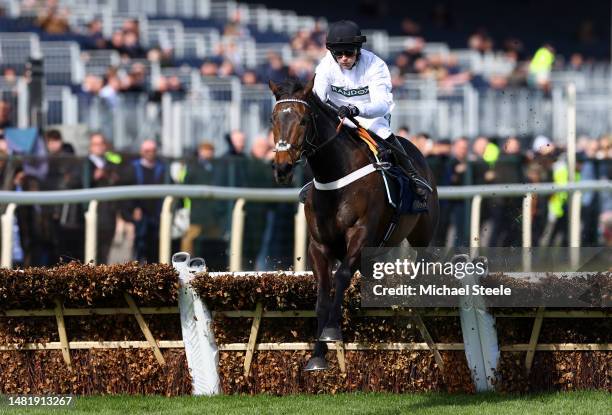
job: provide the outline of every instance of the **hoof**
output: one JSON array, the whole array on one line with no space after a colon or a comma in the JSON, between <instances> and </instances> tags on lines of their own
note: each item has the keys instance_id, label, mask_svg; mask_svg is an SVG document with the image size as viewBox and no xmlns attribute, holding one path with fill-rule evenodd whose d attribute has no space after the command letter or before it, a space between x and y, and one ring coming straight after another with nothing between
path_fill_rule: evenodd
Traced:
<instances>
[{"instance_id":1,"label":"hoof","mask_svg":"<svg viewBox=\"0 0 612 415\"><path fill-rule=\"evenodd\" d=\"M319 357L314 357L310 358L303 370L306 372L308 371L327 370L328 366L327 362L325 358Z\"/></svg>"},{"instance_id":2,"label":"hoof","mask_svg":"<svg viewBox=\"0 0 612 415\"><path fill-rule=\"evenodd\" d=\"M342 341L342 334L340 329L335 327L325 327L322 332L319 338L319 341L330 342Z\"/></svg>"}]
</instances>

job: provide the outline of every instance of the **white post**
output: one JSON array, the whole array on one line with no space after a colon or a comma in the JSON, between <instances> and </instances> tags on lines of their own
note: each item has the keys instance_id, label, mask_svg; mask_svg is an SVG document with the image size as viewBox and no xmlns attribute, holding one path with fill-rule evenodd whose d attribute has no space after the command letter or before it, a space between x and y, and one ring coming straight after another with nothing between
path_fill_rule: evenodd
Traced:
<instances>
[{"instance_id":1,"label":"white post","mask_svg":"<svg viewBox=\"0 0 612 415\"><path fill-rule=\"evenodd\" d=\"M7 207L5 213L1 217L2 247L1 250L1 267L6 268L12 268L13 240L13 228L15 212L17 205L14 203L10 203Z\"/></svg>"},{"instance_id":2,"label":"white post","mask_svg":"<svg viewBox=\"0 0 612 415\"><path fill-rule=\"evenodd\" d=\"M18 95L17 106L17 128L27 128L29 125L29 103L28 84L25 78L19 77L17 83L17 91Z\"/></svg>"},{"instance_id":3,"label":"white post","mask_svg":"<svg viewBox=\"0 0 612 415\"><path fill-rule=\"evenodd\" d=\"M172 206L174 199L171 195L164 198L162 206L160 217L159 244L159 263L165 264L169 264L171 260L171 232L173 215L172 214Z\"/></svg>"},{"instance_id":4,"label":"white post","mask_svg":"<svg viewBox=\"0 0 612 415\"><path fill-rule=\"evenodd\" d=\"M170 93L162 93L161 106L161 153L165 155L175 155L172 153L173 141L173 102ZM179 137L175 138L179 140Z\"/></svg>"},{"instance_id":5,"label":"white post","mask_svg":"<svg viewBox=\"0 0 612 415\"><path fill-rule=\"evenodd\" d=\"M582 191L575 191L571 193L570 204L570 227L569 231L570 239L570 247L576 248L581 246L580 238L581 218L581 205Z\"/></svg>"},{"instance_id":6,"label":"white post","mask_svg":"<svg viewBox=\"0 0 612 415\"><path fill-rule=\"evenodd\" d=\"M577 270L580 260L580 251L579 249L581 245L580 235L581 227L581 213L582 191L573 191L570 198L569 221L569 231L570 261L573 270Z\"/></svg>"},{"instance_id":7,"label":"white post","mask_svg":"<svg viewBox=\"0 0 612 415\"><path fill-rule=\"evenodd\" d=\"M532 248L532 215L531 217L534 194L532 193L528 193L523 197L522 210L522 236L523 258L523 271L531 271L531 256L528 248Z\"/></svg>"},{"instance_id":8,"label":"white post","mask_svg":"<svg viewBox=\"0 0 612 415\"><path fill-rule=\"evenodd\" d=\"M470 226L470 248L476 248L480 247L480 215L481 211L482 195L477 195L473 197L471 205Z\"/></svg>"},{"instance_id":9,"label":"white post","mask_svg":"<svg viewBox=\"0 0 612 415\"><path fill-rule=\"evenodd\" d=\"M189 254L185 252L173 254L172 263L179 275L179 306L182 334L187 362L192 381L192 395L217 395L221 393L220 381L218 371L218 363L219 355L212 327L212 315L206 305L196 293L189 283L193 279L195 274L206 270L204 259L198 258L190 258Z\"/></svg>"},{"instance_id":10,"label":"white post","mask_svg":"<svg viewBox=\"0 0 612 415\"><path fill-rule=\"evenodd\" d=\"M575 84L571 83L567 85L567 99L568 103L567 110L567 162L569 174L569 183L575 182L576 176L575 177L576 167L576 89Z\"/></svg>"},{"instance_id":11,"label":"white post","mask_svg":"<svg viewBox=\"0 0 612 415\"><path fill-rule=\"evenodd\" d=\"M576 180L576 100L576 88L574 83L569 83L567 86L568 111L567 116L568 129L567 134L567 156L568 182L573 184ZM570 258L572 267L576 267L579 260L577 248L580 246L580 225L581 192L577 191L572 193L570 197L568 213L569 217L568 226L570 253Z\"/></svg>"},{"instance_id":12,"label":"white post","mask_svg":"<svg viewBox=\"0 0 612 415\"><path fill-rule=\"evenodd\" d=\"M97 241L97 216L98 200L91 200L88 205L88 209L85 214L85 257L84 259L85 263L96 263Z\"/></svg>"},{"instance_id":13,"label":"white post","mask_svg":"<svg viewBox=\"0 0 612 415\"><path fill-rule=\"evenodd\" d=\"M306 270L307 254L307 224L303 204L299 203L297 212L295 216L294 246L294 270L299 272Z\"/></svg>"},{"instance_id":14,"label":"white post","mask_svg":"<svg viewBox=\"0 0 612 415\"><path fill-rule=\"evenodd\" d=\"M242 267L242 250L243 242L244 220L245 215L244 212L245 199L239 197L236 201L232 214L231 234L230 241L230 264L229 268L230 272L240 271Z\"/></svg>"}]
</instances>

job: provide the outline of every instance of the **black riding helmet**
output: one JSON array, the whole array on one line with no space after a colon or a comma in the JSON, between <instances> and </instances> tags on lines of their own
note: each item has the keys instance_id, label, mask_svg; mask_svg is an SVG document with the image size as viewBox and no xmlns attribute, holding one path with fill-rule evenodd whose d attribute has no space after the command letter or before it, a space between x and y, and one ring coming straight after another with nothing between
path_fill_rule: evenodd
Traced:
<instances>
[{"instance_id":1,"label":"black riding helmet","mask_svg":"<svg viewBox=\"0 0 612 415\"><path fill-rule=\"evenodd\" d=\"M357 53L365 41L366 43L366 36L363 36L359 27L355 22L347 20L343 20L330 24L327 35L326 46L330 51L334 51L352 49L357 49Z\"/></svg>"}]
</instances>

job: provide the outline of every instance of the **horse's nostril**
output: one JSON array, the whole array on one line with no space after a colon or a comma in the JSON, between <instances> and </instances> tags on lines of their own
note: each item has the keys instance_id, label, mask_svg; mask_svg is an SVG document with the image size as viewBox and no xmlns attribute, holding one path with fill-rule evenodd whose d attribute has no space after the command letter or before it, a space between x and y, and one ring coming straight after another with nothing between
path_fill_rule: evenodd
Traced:
<instances>
[{"instance_id":1,"label":"horse's nostril","mask_svg":"<svg viewBox=\"0 0 612 415\"><path fill-rule=\"evenodd\" d=\"M286 175L290 173L292 169L292 165L289 163L280 163L276 165L276 166L278 173L282 175Z\"/></svg>"}]
</instances>

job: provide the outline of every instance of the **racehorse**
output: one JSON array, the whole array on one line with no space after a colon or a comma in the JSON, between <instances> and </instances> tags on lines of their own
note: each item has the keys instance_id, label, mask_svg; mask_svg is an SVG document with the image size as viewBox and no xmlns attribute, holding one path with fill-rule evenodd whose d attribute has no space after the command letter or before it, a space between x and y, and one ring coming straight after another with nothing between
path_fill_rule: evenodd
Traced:
<instances>
[{"instance_id":1,"label":"racehorse","mask_svg":"<svg viewBox=\"0 0 612 415\"><path fill-rule=\"evenodd\" d=\"M342 315L341 309L344 293L361 262L361 252L363 247L380 247L394 215L394 208L388 204L382 175L377 170L337 190L318 190L311 186L305 198L305 211L310 237L308 249L309 259L318 285L316 306L317 326L317 339L313 353L304 370L319 370L328 368L325 358L327 347L326 342L342 341L342 334L340 326ZM340 127L337 112L312 93L314 78L305 86L292 78L276 84L270 80L269 85L276 99L271 119L272 128L275 144L274 175L277 183L285 184L291 181L294 167L302 157L306 158L315 180L320 183L333 182L372 163L372 156L366 144L358 138L356 129L345 126ZM395 229L385 242L384 246L397 246L406 238L412 247L427 247L432 239L437 222L439 212L437 191L433 185L433 191L427 197L428 210L422 213L400 216ZM408 155L421 175L434 184L433 174L419 150L407 140L400 138ZM330 297L333 267L337 260L340 264L334 275L335 293Z\"/></svg>"}]
</instances>

